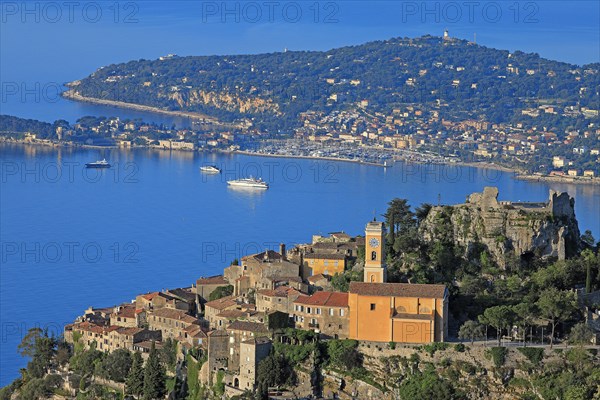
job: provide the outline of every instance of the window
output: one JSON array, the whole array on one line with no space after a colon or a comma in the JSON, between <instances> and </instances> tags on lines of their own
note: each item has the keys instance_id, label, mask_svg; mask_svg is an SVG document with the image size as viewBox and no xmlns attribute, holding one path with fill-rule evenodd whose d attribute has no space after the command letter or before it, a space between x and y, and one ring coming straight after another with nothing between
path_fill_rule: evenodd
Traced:
<instances>
[{"instance_id":1,"label":"window","mask_svg":"<svg viewBox=\"0 0 600 400\"><path fill-rule=\"evenodd\" d=\"M344 316L345 312L344 309L341 309L340 312L340 316Z\"/></svg>"},{"instance_id":2,"label":"window","mask_svg":"<svg viewBox=\"0 0 600 400\"><path fill-rule=\"evenodd\" d=\"M324 265L327 266L328 264L328 260L324 260Z\"/></svg>"},{"instance_id":3,"label":"window","mask_svg":"<svg viewBox=\"0 0 600 400\"><path fill-rule=\"evenodd\" d=\"M307 313L311 314L309 313L311 313L311 308L309 307L307 307Z\"/></svg>"},{"instance_id":4,"label":"window","mask_svg":"<svg viewBox=\"0 0 600 400\"><path fill-rule=\"evenodd\" d=\"M329 315L332 316L334 316L334 309L330 309L329 311Z\"/></svg>"},{"instance_id":5,"label":"window","mask_svg":"<svg viewBox=\"0 0 600 400\"><path fill-rule=\"evenodd\" d=\"M371 260L377 260L377 253L376 251L372 251L371 256Z\"/></svg>"},{"instance_id":6,"label":"window","mask_svg":"<svg viewBox=\"0 0 600 400\"><path fill-rule=\"evenodd\" d=\"M321 308L316 308L316 313L317 315L321 315Z\"/></svg>"},{"instance_id":7,"label":"window","mask_svg":"<svg viewBox=\"0 0 600 400\"><path fill-rule=\"evenodd\" d=\"M372 311L376 309L376 305L375 303L371 303L370 306L370 310Z\"/></svg>"}]
</instances>

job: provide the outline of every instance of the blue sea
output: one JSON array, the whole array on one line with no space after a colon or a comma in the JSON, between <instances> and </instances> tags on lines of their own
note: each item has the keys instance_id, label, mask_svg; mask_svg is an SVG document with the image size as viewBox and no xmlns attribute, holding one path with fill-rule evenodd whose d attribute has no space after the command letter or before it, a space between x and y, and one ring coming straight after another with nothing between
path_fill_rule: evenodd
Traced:
<instances>
[{"instance_id":1,"label":"blue sea","mask_svg":"<svg viewBox=\"0 0 600 400\"><path fill-rule=\"evenodd\" d=\"M131 151L51 148L4 144L0 148L0 327L0 387L9 384L27 363L15 351L27 329L39 325L57 334L88 306L109 306L131 300L137 293L190 285L199 277L217 274L235 257L276 247L281 241L289 246L309 241L314 234L343 230L353 235L362 233L366 222L385 211L387 202L396 197L407 198L414 207L424 202L449 204L462 202L467 195L489 185L498 186L502 200L546 201L550 187L574 195L581 230L589 229L600 238L600 187L534 183L513 180L511 174L482 169L398 164L388 169L351 163L142 150ZM470 9L462 2L340 1L283 1L267 7L264 2L159 1L0 2L0 113L49 121L64 119L73 122L84 115L104 115L186 125L186 120L64 100L57 95L63 83L86 77L100 66L142 58L153 59L171 53L182 55L238 54L295 50L320 50L401 36L440 35L448 28L450 35L498 48L536 52L545 57L581 65L600 60L599 2L478 2ZM246 175L262 176L272 184L270 189L261 193L228 189L225 180ZM110 170L92 171L83 168L84 163L104 158L115 165ZM201 175L198 168L205 163L218 164L225 172L216 176Z\"/></svg>"}]
</instances>

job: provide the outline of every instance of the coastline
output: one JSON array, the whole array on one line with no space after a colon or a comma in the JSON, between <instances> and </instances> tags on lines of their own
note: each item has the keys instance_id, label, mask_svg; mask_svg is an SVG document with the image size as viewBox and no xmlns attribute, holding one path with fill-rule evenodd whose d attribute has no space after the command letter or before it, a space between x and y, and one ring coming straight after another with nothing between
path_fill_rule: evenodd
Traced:
<instances>
[{"instance_id":1,"label":"coastline","mask_svg":"<svg viewBox=\"0 0 600 400\"><path fill-rule=\"evenodd\" d=\"M575 177L565 176L534 175L522 174L516 174L512 179L534 182L550 182L555 183L576 184L595 185L600 185L600 178Z\"/></svg>"},{"instance_id":2,"label":"coastline","mask_svg":"<svg viewBox=\"0 0 600 400\"><path fill-rule=\"evenodd\" d=\"M314 156L292 155L273 154L252 152L253 151L239 150L233 151L220 151L226 153L231 153L243 155L262 157L282 158L297 159L307 159L327 161L345 162L358 164L363 165L375 166L385 168L393 167L393 164L385 165L377 163L358 160L341 158L321 156Z\"/></svg>"},{"instance_id":3,"label":"coastline","mask_svg":"<svg viewBox=\"0 0 600 400\"><path fill-rule=\"evenodd\" d=\"M85 102L93 104L102 105L131 109L137 111L162 114L177 117L189 118L200 121L213 123L223 125L229 125L224 123L213 117L199 113L180 111L174 111L164 110L159 108L120 101L100 99L82 96L73 90L72 88L61 93L61 96L67 99L75 101Z\"/></svg>"},{"instance_id":4,"label":"coastline","mask_svg":"<svg viewBox=\"0 0 600 400\"><path fill-rule=\"evenodd\" d=\"M125 147L121 146L102 146L82 144L74 144L66 142L59 143L47 141L36 141L17 139L6 140L8 138L0 137L0 144L5 143L25 145L34 145L58 148L57 147L91 149L123 149L127 150L135 148L167 151L179 151L187 153L194 152L217 152L225 154L235 154L260 157L318 160L322 161L343 162L384 168L390 168L394 167L394 163L386 166L382 164L357 160L332 157L320 156L287 155L275 154L266 154L243 150L233 150L233 151L217 149L211 150L204 150L202 149L194 151L181 149L167 149L144 146ZM534 182L544 182L596 186L600 185L600 178L566 177L556 176L523 174L521 171L493 163L487 162L462 162L437 162L434 164L449 166L461 166L482 169L489 169L496 170L513 174L512 179ZM431 164L425 162L406 159L398 159L397 161L422 165Z\"/></svg>"}]
</instances>

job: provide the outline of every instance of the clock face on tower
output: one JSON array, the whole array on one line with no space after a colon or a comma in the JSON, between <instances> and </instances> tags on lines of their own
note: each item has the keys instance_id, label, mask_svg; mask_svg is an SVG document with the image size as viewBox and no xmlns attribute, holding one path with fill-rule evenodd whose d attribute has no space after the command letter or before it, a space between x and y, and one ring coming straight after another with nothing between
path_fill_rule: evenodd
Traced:
<instances>
[{"instance_id":1,"label":"clock face on tower","mask_svg":"<svg viewBox=\"0 0 600 400\"><path fill-rule=\"evenodd\" d=\"M369 241L370 246L373 248L377 248L379 245L379 240L376 238L371 238Z\"/></svg>"}]
</instances>

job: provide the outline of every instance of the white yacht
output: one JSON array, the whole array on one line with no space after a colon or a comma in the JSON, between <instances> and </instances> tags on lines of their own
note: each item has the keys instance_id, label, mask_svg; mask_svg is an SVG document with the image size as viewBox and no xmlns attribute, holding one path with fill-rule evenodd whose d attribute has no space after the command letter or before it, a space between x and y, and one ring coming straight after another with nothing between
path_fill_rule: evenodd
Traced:
<instances>
[{"instance_id":1,"label":"white yacht","mask_svg":"<svg viewBox=\"0 0 600 400\"><path fill-rule=\"evenodd\" d=\"M221 170L217 167L213 165L208 165L206 166L201 166L200 169L202 172L211 173L221 173Z\"/></svg>"},{"instance_id":2,"label":"white yacht","mask_svg":"<svg viewBox=\"0 0 600 400\"><path fill-rule=\"evenodd\" d=\"M110 168L111 166L107 161L106 159L102 159L104 160L94 162L86 163L85 166L87 168Z\"/></svg>"},{"instance_id":3,"label":"white yacht","mask_svg":"<svg viewBox=\"0 0 600 400\"><path fill-rule=\"evenodd\" d=\"M268 189L269 187L268 183L259 178L249 177L251 178L244 178L235 180L227 181L227 184L231 186L240 187L254 188L261 189Z\"/></svg>"}]
</instances>

